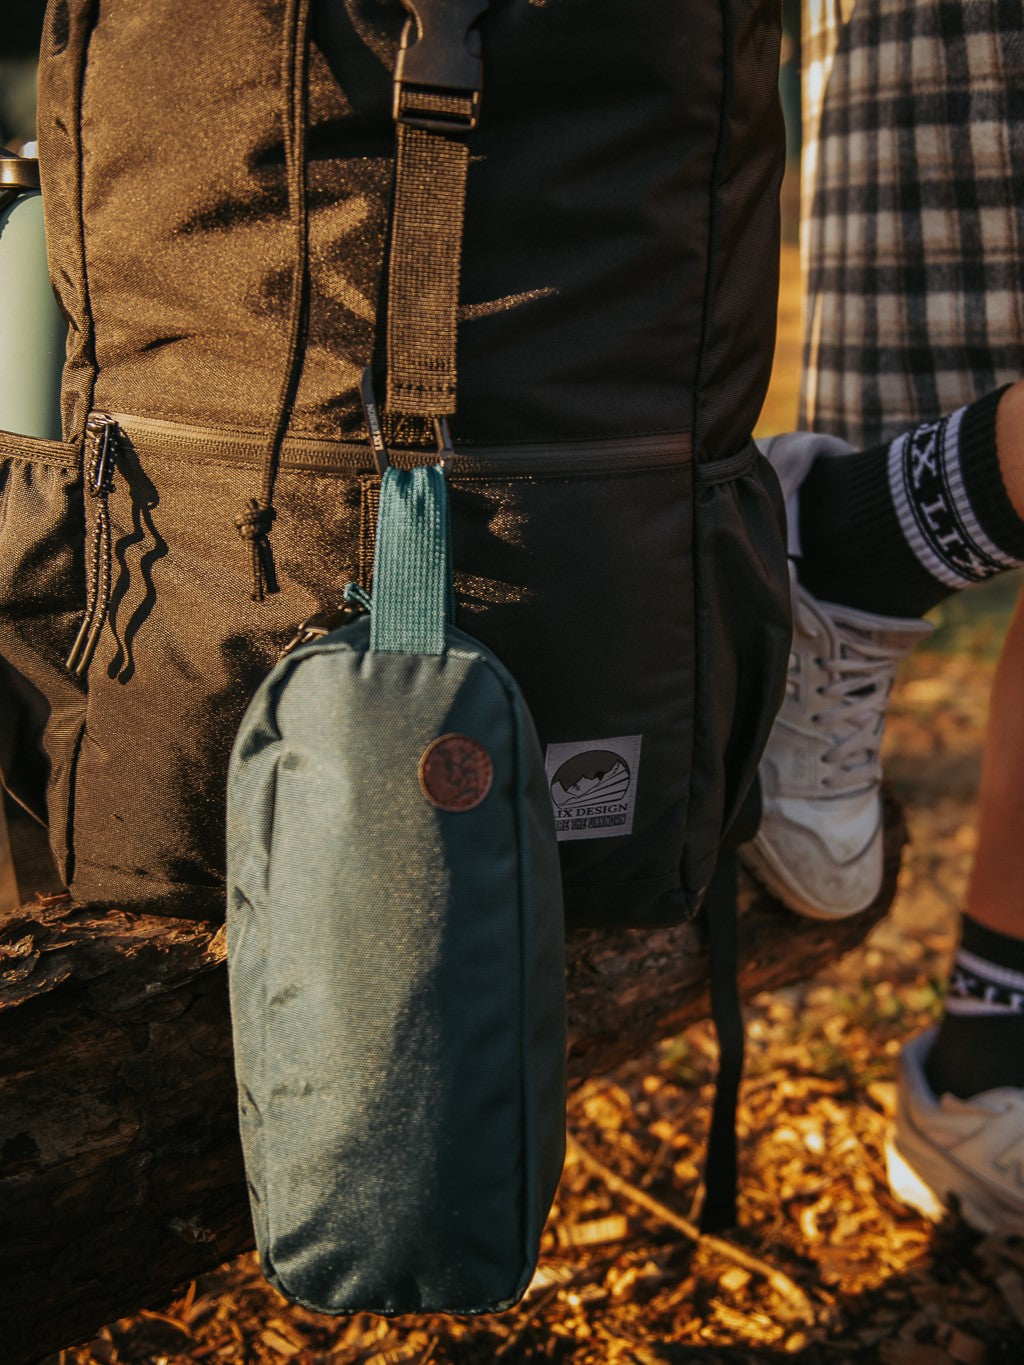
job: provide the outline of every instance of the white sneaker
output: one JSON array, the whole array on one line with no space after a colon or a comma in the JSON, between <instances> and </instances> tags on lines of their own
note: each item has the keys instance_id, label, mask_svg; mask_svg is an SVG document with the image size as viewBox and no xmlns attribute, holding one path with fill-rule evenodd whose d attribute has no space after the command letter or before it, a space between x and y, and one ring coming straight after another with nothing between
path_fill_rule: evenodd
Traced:
<instances>
[{"instance_id":1,"label":"white sneaker","mask_svg":"<svg viewBox=\"0 0 1024 1365\"><path fill-rule=\"evenodd\" d=\"M904 1046L901 1054L897 1092L897 1116L887 1149L889 1184L895 1196L937 1222L955 1201L964 1220L981 1232L1024 1235L1024 1090L1007 1087L990 1090L965 1100L946 1094L936 1097L924 1076L924 1064L938 1031L933 1027Z\"/></svg>"},{"instance_id":2,"label":"white sneaker","mask_svg":"<svg viewBox=\"0 0 1024 1365\"><path fill-rule=\"evenodd\" d=\"M898 661L933 628L922 620L880 616L817 600L799 585L791 563L794 633L785 699L770 736L759 771L763 813L758 835L740 850L745 863L772 893L793 909L815 918L841 918L866 909L880 892L883 869L880 749L886 707ZM818 455L840 455L853 451L842 439L798 431L771 439L761 447L778 475L787 506L790 555L801 553L796 516L798 491Z\"/></svg>"},{"instance_id":3,"label":"white sneaker","mask_svg":"<svg viewBox=\"0 0 1024 1365\"><path fill-rule=\"evenodd\" d=\"M927 622L880 616L818 601L798 584L791 566L794 618L794 636L785 697L761 762L762 821L756 837L741 850L745 862L772 893L793 909L815 918L840 918L869 907L880 890L883 867L880 752L886 706L899 660L932 628Z\"/></svg>"}]
</instances>

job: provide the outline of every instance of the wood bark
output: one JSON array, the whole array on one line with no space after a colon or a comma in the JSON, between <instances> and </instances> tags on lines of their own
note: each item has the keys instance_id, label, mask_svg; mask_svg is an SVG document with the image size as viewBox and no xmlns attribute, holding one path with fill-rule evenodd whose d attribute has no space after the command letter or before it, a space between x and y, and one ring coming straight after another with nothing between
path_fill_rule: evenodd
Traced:
<instances>
[{"instance_id":1,"label":"wood bark","mask_svg":"<svg viewBox=\"0 0 1024 1365\"><path fill-rule=\"evenodd\" d=\"M65 898L50 895L0 919L0 1358L18 1365L86 1337L119 1316L167 1301L177 1286L253 1245L237 1132L222 928L214 925L77 907ZM568 943L569 1076L571 1086L644 1051L707 1013L707 955L700 925L684 924L661 930L572 931ZM741 988L744 996L805 978L860 942L892 901L905 830L898 810L887 807L886 881L876 903L861 915L830 924L794 916L747 882L741 894Z\"/></svg>"}]
</instances>

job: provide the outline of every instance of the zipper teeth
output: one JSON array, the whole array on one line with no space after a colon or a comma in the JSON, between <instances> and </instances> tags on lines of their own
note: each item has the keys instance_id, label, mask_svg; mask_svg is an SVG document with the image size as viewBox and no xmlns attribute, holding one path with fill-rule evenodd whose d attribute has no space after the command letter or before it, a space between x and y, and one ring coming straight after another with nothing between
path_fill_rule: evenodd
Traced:
<instances>
[{"instance_id":1,"label":"zipper teeth","mask_svg":"<svg viewBox=\"0 0 1024 1365\"><path fill-rule=\"evenodd\" d=\"M538 475L674 465L691 460L692 441L688 433L670 436L648 435L625 439L457 448L453 474L479 474L528 473ZM114 417L125 436L158 454L191 454L199 459L220 460L246 465L257 465L265 447L256 433L229 433L213 428L196 427L117 413ZM343 473L370 473L375 467L369 443L287 438L283 446L281 468L318 470ZM396 464L410 462L425 452L396 449L391 452Z\"/></svg>"}]
</instances>

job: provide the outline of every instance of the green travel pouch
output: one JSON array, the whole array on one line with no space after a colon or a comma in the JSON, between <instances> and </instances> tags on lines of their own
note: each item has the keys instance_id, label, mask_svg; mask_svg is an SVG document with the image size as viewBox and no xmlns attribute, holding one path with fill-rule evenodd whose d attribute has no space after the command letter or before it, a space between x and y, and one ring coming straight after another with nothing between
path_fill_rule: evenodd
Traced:
<instances>
[{"instance_id":1,"label":"green travel pouch","mask_svg":"<svg viewBox=\"0 0 1024 1365\"><path fill-rule=\"evenodd\" d=\"M452 625L447 489L439 466L383 474L371 610L358 619L285 655L257 691L243 720L231 757L228 793L228 950L240 1123L256 1238L265 1276L293 1301L327 1313L479 1313L507 1308L523 1294L534 1272L541 1231L563 1162L565 1033L563 919L555 833L539 741L516 684L494 654Z\"/></svg>"}]
</instances>

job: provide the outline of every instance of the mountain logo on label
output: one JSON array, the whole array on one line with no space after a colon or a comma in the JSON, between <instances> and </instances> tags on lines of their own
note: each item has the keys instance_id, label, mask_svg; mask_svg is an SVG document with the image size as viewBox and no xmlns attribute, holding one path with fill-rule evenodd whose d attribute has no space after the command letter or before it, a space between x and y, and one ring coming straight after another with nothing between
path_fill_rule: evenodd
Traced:
<instances>
[{"instance_id":1,"label":"mountain logo on label","mask_svg":"<svg viewBox=\"0 0 1024 1365\"><path fill-rule=\"evenodd\" d=\"M632 778L629 767L621 755L607 749L594 749L575 755L563 763L557 770L551 783L552 798L557 811L569 814L574 808L623 803L627 797Z\"/></svg>"},{"instance_id":2,"label":"mountain logo on label","mask_svg":"<svg viewBox=\"0 0 1024 1365\"><path fill-rule=\"evenodd\" d=\"M639 780L642 736L634 735L548 743L545 755L545 771L548 781L557 840L561 841L622 836L631 833Z\"/></svg>"}]
</instances>

